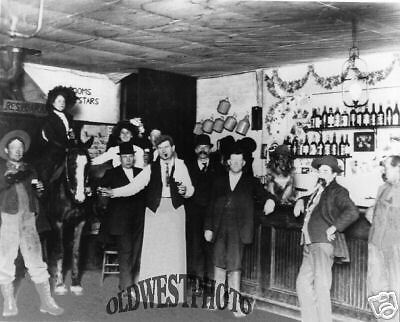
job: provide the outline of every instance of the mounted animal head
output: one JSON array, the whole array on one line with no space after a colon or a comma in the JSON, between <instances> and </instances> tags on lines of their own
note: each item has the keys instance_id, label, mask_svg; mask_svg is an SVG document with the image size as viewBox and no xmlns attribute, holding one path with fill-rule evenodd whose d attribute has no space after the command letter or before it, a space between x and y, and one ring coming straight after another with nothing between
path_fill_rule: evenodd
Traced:
<instances>
[{"instance_id":1,"label":"mounted animal head","mask_svg":"<svg viewBox=\"0 0 400 322\"><path fill-rule=\"evenodd\" d=\"M68 148L67 152L66 163L66 170L67 188L71 196L75 202L81 204L86 200L86 188L88 184L88 178L90 163L90 159L88 151L93 142L94 138L93 137L84 143L79 141L75 141L74 145Z\"/></svg>"}]
</instances>

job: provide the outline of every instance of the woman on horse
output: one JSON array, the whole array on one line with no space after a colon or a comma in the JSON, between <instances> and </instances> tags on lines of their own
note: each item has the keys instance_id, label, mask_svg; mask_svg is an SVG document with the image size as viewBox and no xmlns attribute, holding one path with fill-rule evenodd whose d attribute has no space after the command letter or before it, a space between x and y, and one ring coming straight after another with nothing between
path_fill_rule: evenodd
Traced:
<instances>
[{"instance_id":1,"label":"woman on horse","mask_svg":"<svg viewBox=\"0 0 400 322\"><path fill-rule=\"evenodd\" d=\"M45 142L45 152L44 161L42 164L43 168L41 172L42 178L46 185L50 185L56 179L58 171L64 165L66 154L66 150L70 144L70 140L74 139L75 137L72 127L72 117L68 112L75 104L78 98L71 87L58 86L49 91L46 106L48 111L48 115L45 120L42 129L42 137Z\"/></svg>"}]
</instances>

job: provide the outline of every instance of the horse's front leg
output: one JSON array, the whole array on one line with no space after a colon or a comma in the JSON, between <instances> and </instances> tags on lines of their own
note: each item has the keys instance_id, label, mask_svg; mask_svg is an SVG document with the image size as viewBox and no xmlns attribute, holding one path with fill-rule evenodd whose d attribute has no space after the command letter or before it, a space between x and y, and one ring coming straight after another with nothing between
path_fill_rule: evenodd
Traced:
<instances>
[{"instance_id":1,"label":"horse's front leg","mask_svg":"<svg viewBox=\"0 0 400 322\"><path fill-rule=\"evenodd\" d=\"M81 239L82 235L82 231L86 221L81 219L74 227L73 245L72 250L72 257L71 280L71 292L77 295L83 295L83 289L81 285L80 259Z\"/></svg>"},{"instance_id":2,"label":"horse's front leg","mask_svg":"<svg viewBox=\"0 0 400 322\"><path fill-rule=\"evenodd\" d=\"M55 286L54 290L55 294L59 295L63 295L67 293L67 289L64 283L63 268L64 247L63 242L63 234L64 236L63 227L63 221L56 221L55 226L54 235L55 233L54 240L55 242L53 254L53 258L55 261Z\"/></svg>"}]
</instances>

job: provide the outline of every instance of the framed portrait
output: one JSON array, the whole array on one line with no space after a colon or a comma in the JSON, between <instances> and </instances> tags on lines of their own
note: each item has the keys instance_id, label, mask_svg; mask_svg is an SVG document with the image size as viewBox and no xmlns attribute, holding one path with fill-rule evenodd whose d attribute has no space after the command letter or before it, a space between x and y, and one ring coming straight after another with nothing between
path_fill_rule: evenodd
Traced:
<instances>
[{"instance_id":1,"label":"framed portrait","mask_svg":"<svg viewBox=\"0 0 400 322\"><path fill-rule=\"evenodd\" d=\"M354 152L371 152L375 151L375 133L373 132L355 132L354 135Z\"/></svg>"},{"instance_id":2,"label":"framed portrait","mask_svg":"<svg viewBox=\"0 0 400 322\"><path fill-rule=\"evenodd\" d=\"M262 144L261 148L260 157L262 159L266 159L267 157L268 149L268 145L266 144Z\"/></svg>"}]
</instances>

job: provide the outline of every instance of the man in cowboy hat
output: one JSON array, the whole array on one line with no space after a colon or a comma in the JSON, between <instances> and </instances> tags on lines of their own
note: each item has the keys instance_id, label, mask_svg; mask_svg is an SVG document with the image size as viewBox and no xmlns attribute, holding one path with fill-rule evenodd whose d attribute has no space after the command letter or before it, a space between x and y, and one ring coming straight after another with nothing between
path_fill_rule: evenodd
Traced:
<instances>
[{"instance_id":1,"label":"man in cowboy hat","mask_svg":"<svg viewBox=\"0 0 400 322\"><path fill-rule=\"evenodd\" d=\"M221 164L210 158L211 149L213 145L211 144L209 135L202 134L195 137L195 149L196 159L188 163L188 169L195 191L192 197L186 200L185 205L187 214L186 221L186 234L188 274L193 276L193 290L197 292L201 290L203 279L212 277L212 259L211 244L204 240L204 223L207 210L211 196L211 191L213 180L223 172L223 168Z\"/></svg>"},{"instance_id":2,"label":"man in cowboy hat","mask_svg":"<svg viewBox=\"0 0 400 322\"><path fill-rule=\"evenodd\" d=\"M342 172L335 156L325 156L313 160L312 167L318 170L318 180L316 190L308 197L298 199L293 212L296 217L305 211L305 217L302 232L301 244L303 245L303 259L297 279L296 285L303 322L332 322L332 313L330 297L330 292L332 280L332 265L336 256L344 261L348 261L348 251L344 236L342 232L359 218L358 209L350 198L348 190L336 182L337 175Z\"/></svg>"},{"instance_id":3,"label":"man in cowboy hat","mask_svg":"<svg viewBox=\"0 0 400 322\"><path fill-rule=\"evenodd\" d=\"M109 215L106 219L106 228L108 233L116 237L120 271L119 278L119 287L121 291L125 290L130 286L137 281L139 271L140 257L143 237L145 203L143 192L131 196L111 199L108 207ZM107 170L100 182L100 186L107 187L112 189L124 186L130 183L143 169L135 167L135 152L130 142L124 142L119 145L120 166Z\"/></svg>"},{"instance_id":4,"label":"man in cowboy hat","mask_svg":"<svg viewBox=\"0 0 400 322\"><path fill-rule=\"evenodd\" d=\"M61 315L64 310L58 306L50 294L49 277L46 263L43 262L41 245L35 222L35 213L38 209L37 193L43 192L43 184L37 180L36 171L28 164L23 161L24 153L29 149L30 137L25 131L15 130L6 134L0 141L0 157L5 160L0 160L0 208L1 216L0 239L0 287L4 299L3 316L12 316L17 315L18 311L14 295L13 284L15 277L15 266L14 262L20 249L26 266L39 294L41 302L40 311L54 315ZM36 184L36 190L31 186Z\"/></svg>"}]
</instances>

